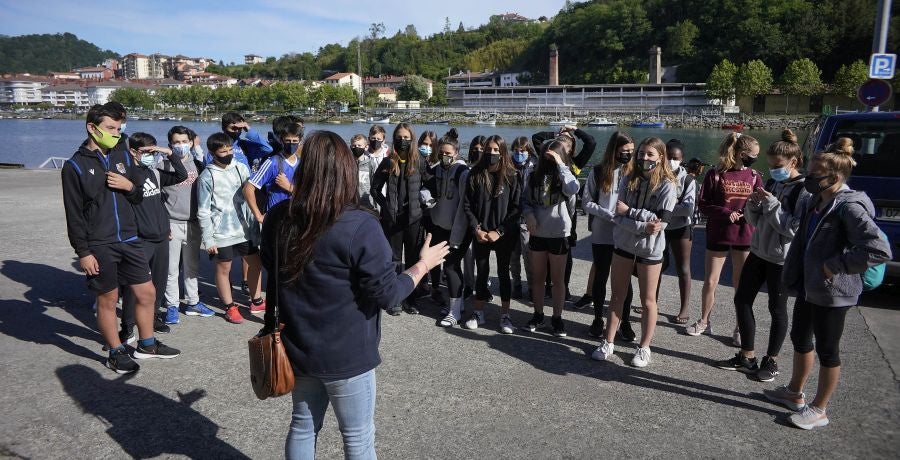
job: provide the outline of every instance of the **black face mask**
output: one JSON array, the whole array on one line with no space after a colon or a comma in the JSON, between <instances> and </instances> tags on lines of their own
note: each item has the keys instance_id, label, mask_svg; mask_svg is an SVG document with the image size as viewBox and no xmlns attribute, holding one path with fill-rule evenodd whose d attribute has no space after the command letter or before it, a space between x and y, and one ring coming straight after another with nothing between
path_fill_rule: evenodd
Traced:
<instances>
[{"instance_id":1,"label":"black face mask","mask_svg":"<svg viewBox=\"0 0 900 460\"><path fill-rule=\"evenodd\" d=\"M222 157L218 157L217 155L216 159L219 163L226 166L231 164L233 160L234 156L235 155L231 154Z\"/></svg>"},{"instance_id":2,"label":"black face mask","mask_svg":"<svg viewBox=\"0 0 900 460\"><path fill-rule=\"evenodd\" d=\"M484 151L476 150L471 150L469 154L469 162L472 164L477 163L478 160L483 152Z\"/></svg>"},{"instance_id":3,"label":"black face mask","mask_svg":"<svg viewBox=\"0 0 900 460\"><path fill-rule=\"evenodd\" d=\"M804 181L804 187L806 191L813 195L816 195L820 193L825 189L832 185L823 186L820 185L820 182L829 176L807 176Z\"/></svg>"},{"instance_id":4,"label":"black face mask","mask_svg":"<svg viewBox=\"0 0 900 460\"><path fill-rule=\"evenodd\" d=\"M657 162L650 160L643 159L645 160L637 160L638 166L639 166L639 170L647 174L657 167Z\"/></svg>"},{"instance_id":5,"label":"black face mask","mask_svg":"<svg viewBox=\"0 0 900 460\"><path fill-rule=\"evenodd\" d=\"M364 154L365 152L365 148L359 147L351 147L351 150L354 156L354 157L358 158Z\"/></svg>"},{"instance_id":6,"label":"black face mask","mask_svg":"<svg viewBox=\"0 0 900 460\"><path fill-rule=\"evenodd\" d=\"M491 154L489 158L489 165L492 166L496 165L500 162L501 156L498 154Z\"/></svg>"},{"instance_id":7,"label":"black face mask","mask_svg":"<svg viewBox=\"0 0 900 460\"><path fill-rule=\"evenodd\" d=\"M629 153L618 153L615 158L616 162L623 165L628 163L632 159L632 155Z\"/></svg>"},{"instance_id":8,"label":"black face mask","mask_svg":"<svg viewBox=\"0 0 900 460\"><path fill-rule=\"evenodd\" d=\"M748 168L752 166L758 158L759 157L742 157L742 163L744 167L748 167Z\"/></svg>"},{"instance_id":9,"label":"black face mask","mask_svg":"<svg viewBox=\"0 0 900 460\"><path fill-rule=\"evenodd\" d=\"M408 152L409 149L411 144L411 140L407 139L395 139L394 141L394 145L397 151Z\"/></svg>"},{"instance_id":10,"label":"black face mask","mask_svg":"<svg viewBox=\"0 0 900 460\"><path fill-rule=\"evenodd\" d=\"M237 141L240 137L242 130L238 130L233 132L229 131L225 133L234 141Z\"/></svg>"},{"instance_id":11,"label":"black face mask","mask_svg":"<svg viewBox=\"0 0 900 460\"><path fill-rule=\"evenodd\" d=\"M379 140L370 140L369 142L369 146L370 150L375 151L380 150L382 146L383 141Z\"/></svg>"}]
</instances>

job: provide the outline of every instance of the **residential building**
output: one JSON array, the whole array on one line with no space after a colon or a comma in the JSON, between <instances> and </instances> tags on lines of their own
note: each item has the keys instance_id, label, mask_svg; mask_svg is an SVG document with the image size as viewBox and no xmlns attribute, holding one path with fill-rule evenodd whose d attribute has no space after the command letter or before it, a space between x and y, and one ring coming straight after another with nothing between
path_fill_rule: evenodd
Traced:
<instances>
[{"instance_id":1,"label":"residential building","mask_svg":"<svg viewBox=\"0 0 900 460\"><path fill-rule=\"evenodd\" d=\"M72 72L49 72L48 75L51 79L56 80L68 80L66 81L75 80L80 80L82 77L78 73Z\"/></svg>"},{"instance_id":2,"label":"residential building","mask_svg":"<svg viewBox=\"0 0 900 460\"><path fill-rule=\"evenodd\" d=\"M63 84L55 84L44 87L41 91L42 95L42 102L55 107L88 107L91 105L89 95L86 87L79 84L67 83Z\"/></svg>"},{"instance_id":3,"label":"residential building","mask_svg":"<svg viewBox=\"0 0 900 460\"><path fill-rule=\"evenodd\" d=\"M324 79L325 83L332 86L351 86L359 94L362 90L362 85L360 76L354 73L336 73Z\"/></svg>"},{"instance_id":4,"label":"residential building","mask_svg":"<svg viewBox=\"0 0 900 460\"><path fill-rule=\"evenodd\" d=\"M468 71L464 73L460 71L458 74L450 76L444 78L448 91L452 88L475 87L497 87L501 86L500 73L488 71L480 72L474 72Z\"/></svg>"},{"instance_id":5,"label":"residential building","mask_svg":"<svg viewBox=\"0 0 900 460\"><path fill-rule=\"evenodd\" d=\"M261 56L260 56L253 54L249 54L244 56L245 58L245 64L250 65L255 64L264 63L265 59Z\"/></svg>"},{"instance_id":6,"label":"residential building","mask_svg":"<svg viewBox=\"0 0 900 460\"><path fill-rule=\"evenodd\" d=\"M502 14L494 15L490 17L490 21L513 22L526 23L535 22L517 13L508 13Z\"/></svg>"},{"instance_id":7,"label":"residential building","mask_svg":"<svg viewBox=\"0 0 900 460\"><path fill-rule=\"evenodd\" d=\"M173 73L172 58L168 56L158 53L156 53L149 56L148 61L148 78L153 79L162 79L170 77Z\"/></svg>"},{"instance_id":8,"label":"residential building","mask_svg":"<svg viewBox=\"0 0 900 460\"><path fill-rule=\"evenodd\" d=\"M368 77L362 80L362 87L363 91L367 91L372 88L377 88L381 87L394 89L395 90L406 80L406 76L390 76ZM433 95L433 81L426 79L428 90L428 98L430 99Z\"/></svg>"},{"instance_id":9,"label":"residential building","mask_svg":"<svg viewBox=\"0 0 900 460\"><path fill-rule=\"evenodd\" d=\"M106 67L101 67L86 67L75 69L72 71L77 74L80 79L87 80L108 80L114 78L114 71Z\"/></svg>"},{"instance_id":10,"label":"residential building","mask_svg":"<svg viewBox=\"0 0 900 460\"><path fill-rule=\"evenodd\" d=\"M145 79L150 77L150 64L148 56L136 53L132 53L125 56L124 61L124 75L126 79Z\"/></svg>"},{"instance_id":11,"label":"residential building","mask_svg":"<svg viewBox=\"0 0 900 460\"><path fill-rule=\"evenodd\" d=\"M0 80L0 105L6 106L13 105L33 105L42 103L42 95L41 90L48 85L51 81L50 77L36 76L25 73L26 74L8 75L4 75Z\"/></svg>"},{"instance_id":12,"label":"residential building","mask_svg":"<svg viewBox=\"0 0 900 460\"><path fill-rule=\"evenodd\" d=\"M397 99L396 91L394 89L381 87L375 89L378 93L378 103L396 103Z\"/></svg>"}]
</instances>

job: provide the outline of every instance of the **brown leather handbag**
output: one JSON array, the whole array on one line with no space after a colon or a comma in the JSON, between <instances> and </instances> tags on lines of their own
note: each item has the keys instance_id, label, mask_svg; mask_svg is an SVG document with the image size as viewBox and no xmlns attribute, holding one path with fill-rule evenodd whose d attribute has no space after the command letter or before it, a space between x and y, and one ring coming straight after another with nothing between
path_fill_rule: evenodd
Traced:
<instances>
[{"instance_id":1,"label":"brown leather handbag","mask_svg":"<svg viewBox=\"0 0 900 460\"><path fill-rule=\"evenodd\" d=\"M267 301L266 323L263 329L248 341L251 384L256 395L260 400L284 395L292 392L295 382L295 378L292 367L281 337L281 331L284 326L279 320L279 299L278 292L280 287L279 278L279 244L275 240L275 260L274 265L275 289L274 302Z\"/></svg>"}]
</instances>

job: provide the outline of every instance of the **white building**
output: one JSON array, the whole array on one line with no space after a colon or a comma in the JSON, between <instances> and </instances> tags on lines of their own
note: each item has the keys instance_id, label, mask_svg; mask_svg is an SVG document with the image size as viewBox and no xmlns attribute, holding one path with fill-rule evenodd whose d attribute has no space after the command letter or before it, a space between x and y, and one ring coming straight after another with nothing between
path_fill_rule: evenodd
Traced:
<instances>
[{"instance_id":1,"label":"white building","mask_svg":"<svg viewBox=\"0 0 900 460\"><path fill-rule=\"evenodd\" d=\"M685 108L710 106L712 102L705 95L705 83L676 83L672 84L626 84L538 86L492 87L447 87L448 102L450 106L484 110L507 111L577 109L619 111L634 111L638 110L657 111L678 111Z\"/></svg>"},{"instance_id":2,"label":"white building","mask_svg":"<svg viewBox=\"0 0 900 460\"><path fill-rule=\"evenodd\" d=\"M75 84L60 84L56 85L51 85L47 86L42 89L42 101L47 104L57 107L88 107L91 105L89 95L86 87Z\"/></svg>"},{"instance_id":3,"label":"white building","mask_svg":"<svg viewBox=\"0 0 900 460\"><path fill-rule=\"evenodd\" d=\"M362 82L363 91L367 91L372 88L389 88L395 90L406 80L406 76L381 76L377 77L366 77ZM425 79L427 84L428 98L430 99L433 95L433 83L430 79Z\"/></svg>"},{"instance_id":4,"label":"white building","mask_svg":"<svg viewBox=\"0 0 900 460\"><path fill-rule=\"evenodd\" d=\"M325 84L333 86L351 86L359 94L362 90L362 85L360 76L354 73L337 73L328 77L324 80Z\"/></svg>"},{"instance_id":5,"label":"white building","mask_svg":"<svg viewBox=\"0 0 900 460\"><path fill-rule=\"evenodd\" d=\"M245 58L245 64L250 65L254 64L263 63L264 61L264 57L253 54L249 54L244 56Z\"/></svg>"},{"instance_id":6,"label":"white building","mask_svg":"<svg viewBox=\"0 0 900 460\"><path fill-rule=\"evenodd\" d=\"M145 79L150 78L150 65L149 58L145 55L134 53L124 56L124 74L126 79Z\"/></svg>"},{"instance_id":7,"label":"white building","mask_svg":"<svg viewBox=\"0 0 900 460\"><path fill-rule=\"evenodd\" d=\"M29 74L22 74L5 77L0 80L0 105L34 105L42 102L42 95L41 90L50 83L50 79L46 77L33 76Z\"/></svg>"}]
</instances>

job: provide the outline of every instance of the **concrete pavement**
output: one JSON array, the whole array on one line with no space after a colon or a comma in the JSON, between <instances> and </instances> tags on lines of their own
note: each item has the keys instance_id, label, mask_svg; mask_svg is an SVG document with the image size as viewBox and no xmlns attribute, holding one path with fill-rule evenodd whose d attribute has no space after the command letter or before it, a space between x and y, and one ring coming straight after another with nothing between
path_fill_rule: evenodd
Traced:
<instances>
[{"instance_id":1,"label":"concrete pavement","mask_svg":"<svg viewBox=\"0 0 900 460\"><path fill-rule=\"evenodd\" d=\"M849 311L842 343L843 376L829 410L831 426L809 432L783 426L785 410L763 400L761 389L788 382L792 347L786 342L780 362L782 374L772 385L751 381L741 374L714 369L709 363L731 356L736 350L727 345L734 322L731 287L720 286L713 321L715 336L689 337L667 319L677 312L677 280L666 275L661 292L661 314L653 347L653 364L642 370L627 366L635 346L622 344L612 362L598 363L587 358L597 342L585 336L591 313L566 310L568 338L554 338L548 331L499 335L497 308L489 308L486 327L475 331L435 328L438 311L423 300L423 316L383 316L382 365L378 368L377 449L381 458L438 458L767 457L893 458L900 446L900 394L896 372L900 363L900 321L894 289L863 298L864 307ZM28 458L120 458L125 457L280 458L291 411L289 396L260 402L253 395L248 380L246 341L261 325L253 318L240 325L227 324L220 315L210 318L187 317L161 340L184 351L177 360L144 362L138 375L120 377L106 370L87 291L66 238L58 171L0 171L0 332L3 353L0 380L0 456ZM319 458L342 458L336 420L330 411L319 439ZM583 293L589 267L589 243L579 242L571 287L576 295ZM695 243L692 317L698 315L702 268L702 241ZM765 293L757 296L758 342L764 344L769 332ZM200 295L212 306L217 305L207 263ZM530 307L513 301L513 321L523 325L530 316ZM813 375L806 392L814 395L816 379ZM579 219L580 235L586 237L585 219Z\"/></svg>"}]
</instances>

